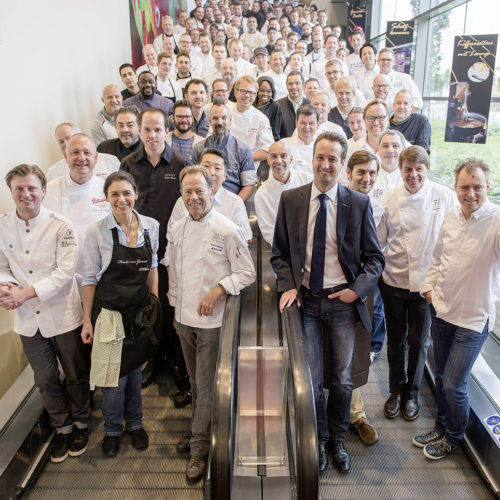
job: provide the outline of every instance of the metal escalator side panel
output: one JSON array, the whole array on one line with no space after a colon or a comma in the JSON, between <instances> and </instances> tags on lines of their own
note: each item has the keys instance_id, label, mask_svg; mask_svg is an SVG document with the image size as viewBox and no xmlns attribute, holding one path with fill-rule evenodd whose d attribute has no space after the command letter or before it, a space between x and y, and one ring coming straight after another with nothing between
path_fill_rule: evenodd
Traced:
<instances>
[{"instance_id":1,"label":"metal escalator side panel","mask_svg":"<svg viewBox=\"0 0 500 500\"><path fill-rule=\"evenodd\" d=\"M293 426L295 430L296 468L296 499L301 500L308 500L318 498L319 492L318 461L318 446L314 397L309 366L306 357L303 339L301 318L296 304L284 310L282 317L282 325L289 352L290 368L292 376L295 421Z\"/></svg>"},{"instance_id":2,"label":"metal escalator side panel","mask_svg":"<svg viewBox=\"0 0 500 500\"><path fill-rule=\"evenodd\" d=\"M231 498L234 445L236 386L236 371L241 295L227 297L220 335L219 353L218 353L212 412L211 437L208 465L207 481L205 487L205 499L229 500Z\"/></svg>"}]
</instances>

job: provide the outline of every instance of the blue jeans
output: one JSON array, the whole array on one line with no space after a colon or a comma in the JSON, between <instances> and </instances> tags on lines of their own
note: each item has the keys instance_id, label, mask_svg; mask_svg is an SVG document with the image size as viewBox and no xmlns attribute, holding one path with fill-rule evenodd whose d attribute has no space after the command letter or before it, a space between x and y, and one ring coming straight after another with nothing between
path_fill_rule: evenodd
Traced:
<instances>
[{"instance_id":1,"label":"blue jeans","mask_svg":"<svg viewBox=\"0 0 500 500\"><path fill-rule=\"evenodd\" d=\"M372 336L371 345L371 352L379 353L382 350L386 334L385 317L383 301L378 286L376 286L373 291L373 297L374 303Z\"/></svg>"},{"instance_id":2,"label":"blue jeans","mask_svg":"<svg viewBox=\"0 0 500 500\"><path fill-rule=\"evenodd\" d=\"M104 431L105 435L114 436L120 436L123 428L123 418L126 422L126 427L128 431L133 431L143 427L142 422L142 399L141 395L142 381L142 373L141 366L127 375L119 378L118 387L103 387L103 393L102 410L104 418Z\"/></svg>"},{"instance_id":3,"label":"blue jeans","mask_svg":"<svg viewBox=\"0 0 500 500\"><path fill-rule=\"evenodd\" d=\"M352 363L354 351L356 323L355 303L345 303L337 299L329 299L325 297L318 297L304 296L301 310L304 324L304 341L310 368L314 393L319 444L326 445L329 439L336 440L343 440L348 429L349 421L351 396L353 388L352 377ZM330 353L330 370L331 384L329 390L328 404L325 403L325 396L323 390L323 327L326 328Z\"/></svg>"},{"instance_id":4,"label":"blue jeans","mask_svg":"<svg viewBox=\"0 0 500 500\"><path fill-rule=\"evenodd\" d=\"M435 367L436 374L435 378L438 413L435 424L435 429L445 435L447 442L453 445L460 443L463 439L469 416L469 405L467 389L467 383L472 367L480 352L488 333L488 321L481 333L454 325L436 317L435 309L431 307L432 326L431 333L433 344Z\"/></svg>"}]
</instances>

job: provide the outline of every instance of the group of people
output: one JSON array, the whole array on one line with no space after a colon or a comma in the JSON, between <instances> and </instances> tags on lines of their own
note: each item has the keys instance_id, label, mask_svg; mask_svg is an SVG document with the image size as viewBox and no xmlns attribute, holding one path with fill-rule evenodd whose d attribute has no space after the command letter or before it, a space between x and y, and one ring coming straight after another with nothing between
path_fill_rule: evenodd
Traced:
<instances>
[{"instance_id":1,"label":"group of people","mask_svg":"<svg viewBox=\"0 0 500 500\"><path fill-rule=\"evenodd\" d=\"M0 218L0 306L14 310L15 325L56 434L50 460L58 462L86 451L91 414L90 387L102 387L104 424L103 454L111 458L119 452L123 423L136 450L149 447L142 421L141 386L151 382L160 363L166 360L178 390L173 404L184 407L192 399L192 431L176 445L179 452L191 452L186 471L187 482L197 482L205 475L218 342L226 295L237 294L256 279L248 244L253 237L244 203L254 195L258 225L264 239L273 247L271 263L276 274L281 310L296 302L300 308L316 406L320 473L328 467L328 451L340 472L350 471L350 457L343 442L350 423L367 446L380 439L365 413L359 387L366 383L369 367L387 342L389 393L383 411L387 418L417 419L420 410L418 399L430 336L434 344L438 413L434 429L413 439L429 459L443 458L463 440L469 410L466 387L468 376L493 321L500 261L500 209L488 201L489 166L471 157L455 167L455 191L429 180L430 123L422 113L422 96L410 76L393 71L394 52L386 47L378 52L358 28L350 35L350 54L340 26L328 26L326 13L310 5L262 1L197 2L191 14L179 10L176 25L170 16L162 17L162 33L142 48L145 64L136 70L129 62L118 67L125 89L106 84L102 93L102 105L86 136L75 123L59 123L54 132L64 158L44 172L36 166L21 164L5 176L17 210ZM329 347L328 398L324 395L323 331ZM262 162L269 164L269 177L256 191L257 169ZM65 388L59 380L58 359L66 377Z\"/></svg>"}]
</instances>

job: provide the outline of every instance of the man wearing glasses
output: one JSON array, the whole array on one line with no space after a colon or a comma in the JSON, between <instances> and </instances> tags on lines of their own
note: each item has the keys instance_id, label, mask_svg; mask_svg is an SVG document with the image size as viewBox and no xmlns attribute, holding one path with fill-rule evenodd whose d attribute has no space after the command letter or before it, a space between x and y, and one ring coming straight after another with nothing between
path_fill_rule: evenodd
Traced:
<instances>
[{"instance_id":1,"label":"man wearing glasses","mask_svg":"<svg viewBox=\"0 0 500 500\"><path fill-rule=\"evenodd\" d=\"M196 134L191 130L193 120L192 105L186 100L181 100L174 103L173 114L172 113L174 129L167 137L166 141L169 146L186 160L188 165L193 164L193 146L204 139L203 137Z\"/></svg>"},{"instance_id":2,"label":"man wearing glasses","mask_svg":"<svg viewBox=\"0 0 500 500\"><path fill-rule=\"evenodd\" d=\"M253 106L257 93L257 83L251 76L243 76L238 79L235 84L235 91L236 103L229 103L233 118L230 129L232 134L244 142L250 149L254 162L258 162L266 160L269 147L274 141L269 120L264 114Z\"/></svg>"},{"instance_id":3,"label":"man wearing glasses","mask_svg":"<svg viewBox=\"0 0 500 500\"><path fill-rule=\"evenodd\" d=\"M378 55L378 65L380 70L380 74L386 75L387 78L391 87L391 93L388 95L391 102L397 93L402 90L406 90L410 92L413 100L413 111L415 112L423 107L423 102L421 93L413 80L409 75L399 72L393 70L394 60L394 52L389 48L382 48Z\"/></svg>"}]
</instances>

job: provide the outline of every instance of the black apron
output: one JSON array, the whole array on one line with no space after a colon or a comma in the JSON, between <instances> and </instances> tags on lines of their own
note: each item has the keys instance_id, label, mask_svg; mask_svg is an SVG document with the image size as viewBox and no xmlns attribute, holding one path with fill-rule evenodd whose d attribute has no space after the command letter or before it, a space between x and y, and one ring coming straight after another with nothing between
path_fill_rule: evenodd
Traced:
<instances>
[{"instance_id":1,"label":"black apron","mask_svg":"<svg viewBox=\"0 0 500 500\"><path fill-rule=\"evenodd\" d=\"M94 325L102 308L119 311L122 315L125 337L123 342L120 372L120 377L130 373L152 357L159 346L159 342L161 334L161 311L158 298L149 292L147 281L152 261L152 251L151 242L148 231L144 229L144 238L145 242L141 247L133 248L121 245L119 241L117 227L111 229L113 240L113 250L110 264L101 277L96 287L92 315L92 324Z\"/></svg>"}]
</instances>

